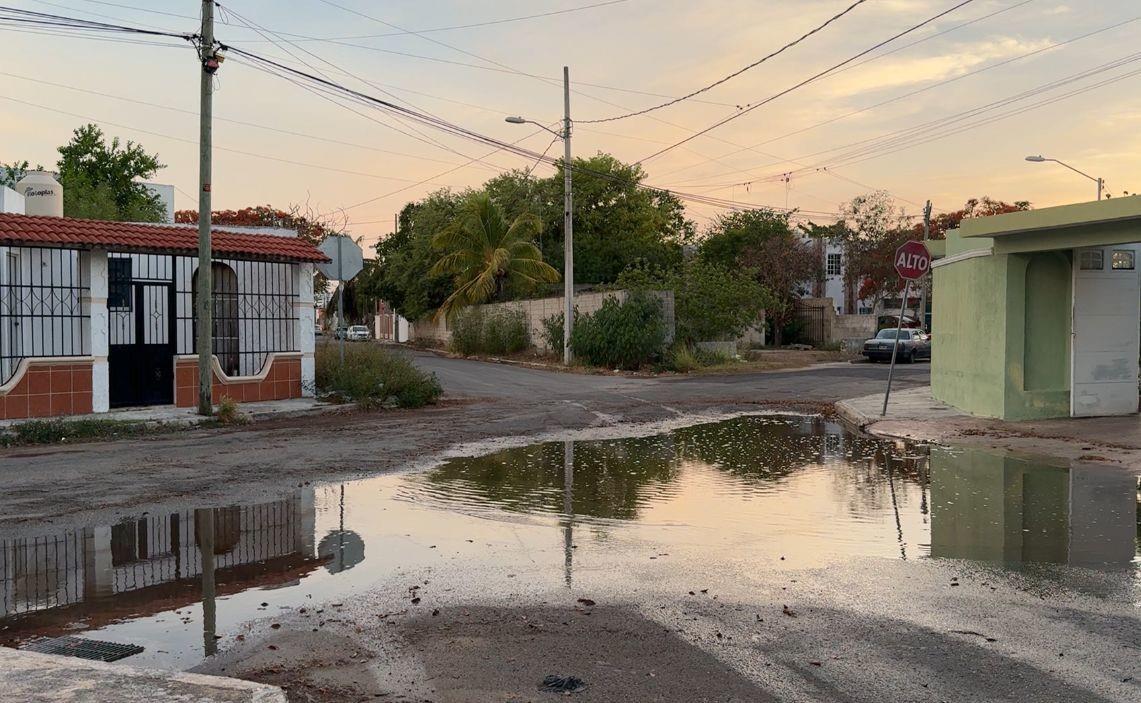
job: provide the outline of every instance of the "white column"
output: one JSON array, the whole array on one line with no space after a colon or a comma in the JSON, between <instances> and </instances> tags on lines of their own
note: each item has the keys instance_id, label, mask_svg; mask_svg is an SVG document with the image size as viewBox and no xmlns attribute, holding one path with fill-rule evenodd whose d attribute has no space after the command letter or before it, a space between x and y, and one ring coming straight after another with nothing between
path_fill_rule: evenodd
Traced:
<instances>
[{"instance_id":1,"label":"white column","mask_svg":"<svg viewBox=\"0 0 1141 703\"><path fill-rule=\"evenodd\" d=\"M298 296L296 303L296 315L298 322L296 330L296 347L301 353L301 373L302 393L304 397L315 397L315 311L313 303L313 264L303 263L294 268L296 279L295 283Z\"/></svg>"},{"instance_id":2,"label":"white column","mask_svg":"<svg viewBox=\"0 0 1141 703\"><path fill-rule=\"evenodd\" d=\"M90 352L94 360L92 370L92 410L97 413L110 411L109 392L110 388L108 358L109 354L108 275L108 253L101 250L80 253L80 268L86 272L89 286L89 293L85 303L88 315L88 331L90 342Z\"/></svg>"}]
</instances>

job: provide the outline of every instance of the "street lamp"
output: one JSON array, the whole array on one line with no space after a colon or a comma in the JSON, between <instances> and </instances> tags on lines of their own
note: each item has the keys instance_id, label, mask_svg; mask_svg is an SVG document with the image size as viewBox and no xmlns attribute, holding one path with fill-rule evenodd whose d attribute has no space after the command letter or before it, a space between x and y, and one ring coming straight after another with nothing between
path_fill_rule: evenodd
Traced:
<instances>
[{"instance_id":1,"label":"street lamp","mask_svg":"<svg viewBox=\"0 0 1141 703\"><path fill-rule=\"evenodd\" d=\"M1026 161L1035 163L1054 162L1059 164L1093 181L1097 184L1097 199L1101 201L1104 185L1104 179L1092 176L1069 165L1059 160L1045 157L1041 155L1033 155L1024 157Z\"/></svg>"},{"instance_id":2,"label":"street lamp","mask_svg":"<svg viewBox=\"0 0 1141 703\"><path fill-rule=\"evenodd\" d=\"M507 116L504 121L513 124L534 124L564 141L564 343L563 355L564 365L571 365L571 352L570 341L574 323L573 314L574 283L573 246L571 132L569 75L569 68L564 66L563 72L564 80L564 123L562 132L557 132L537 122L518 116Z\"/></svg>"}]
</instances>

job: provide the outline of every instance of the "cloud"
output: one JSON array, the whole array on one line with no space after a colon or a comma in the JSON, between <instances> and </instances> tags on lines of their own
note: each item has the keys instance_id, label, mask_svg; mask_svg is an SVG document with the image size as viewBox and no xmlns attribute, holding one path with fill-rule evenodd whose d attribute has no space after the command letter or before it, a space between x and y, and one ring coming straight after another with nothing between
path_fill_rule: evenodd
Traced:
<instances>
[{"instance_id":1,"label":"cloud","mask_svg":"<svg viewBox=\"0 0 1141 703\"><path fill-rule=\"evenodd\" d=\"M1049 16L1054 16L1068 14L1073 12L1073 9L1069 6L1064 4L1060 4L1043 11L1043 14Z\"/></svg>"},{"instance_id":2,"label":"cloud","mask_svg":"<svg viewBox=\"0 0 1141 703\"><path fill-rule=\"evenodd\" d=\"M917 84L955 77L991 61L1006 59L1049 46L1053 42L1048 39L1026 41L1011 37L1000 37L958 46L948 53L918 58L898 58L869 62L867 66L848 73L831 85L834 94L844 96L871 91Z\"/></svg>"}]
</instances>

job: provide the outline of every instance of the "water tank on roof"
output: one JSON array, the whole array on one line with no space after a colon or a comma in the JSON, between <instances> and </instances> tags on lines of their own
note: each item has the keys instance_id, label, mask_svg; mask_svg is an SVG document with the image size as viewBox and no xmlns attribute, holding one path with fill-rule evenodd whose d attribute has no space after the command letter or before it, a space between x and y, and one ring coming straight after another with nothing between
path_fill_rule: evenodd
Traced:
<instances>
[{"instance_id":1,"label":"water tank on roof","mask_svg":"<svg viewBox=\"0 0 1141 703\"><path fill-rule=\"evenodd\" d=\"M36 216L63 217L63 188L50 173L39 171L29 171L16 185L16 191L25 197L25 215Z\"/></svg>"}]
</instances>

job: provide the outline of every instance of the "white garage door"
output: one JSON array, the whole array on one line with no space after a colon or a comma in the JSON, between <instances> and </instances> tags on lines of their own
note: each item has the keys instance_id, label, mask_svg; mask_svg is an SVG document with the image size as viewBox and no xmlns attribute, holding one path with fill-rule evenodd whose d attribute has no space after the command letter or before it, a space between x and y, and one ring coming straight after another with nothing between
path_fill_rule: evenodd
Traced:
<instances>
[{"instance_id":1,"label":"white garage door","mask_svg":"<svg viewBox=\"0 0 1141 703\"><path fill-rule=\"evenodd\" d=\"M1141 314L1141 293L1138 275L1138 244L1074 250L1071 368L1071 414L1076 417L1130 414L1138 412L1139 318Z\"/></svg>"}]
</instances>

